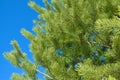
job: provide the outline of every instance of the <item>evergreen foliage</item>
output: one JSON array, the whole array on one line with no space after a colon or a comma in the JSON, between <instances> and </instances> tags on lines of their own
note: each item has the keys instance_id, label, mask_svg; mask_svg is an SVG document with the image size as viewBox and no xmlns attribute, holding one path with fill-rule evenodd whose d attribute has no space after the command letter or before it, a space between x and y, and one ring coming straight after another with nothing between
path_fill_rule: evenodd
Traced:
<instances>
[{"instance_id":1,"label":"evergreen foliage","mask_svg":"<svg viewBox=\"0 0 120 80\"><path fill-rule=\"evenodd\" d=\"M39 80L39 79L36 74L41 73L39 74L43 74L46 78L46 80L120 80L120 1L118 0L51 0L51 2L44 0L46 7L47 8L43 8L37 5L35 2L31 1L27 4L40 14L38 15L39 20L35 20L33 21L36 25L33 29L33 31L37 34L35 35L34 35L25 29L22 29L21 32L26 38L30 40L30 49L33 54L35 62L35 63L30 62L25 53L21 51L17 42L16 41L12 41L12 45L14 46L14 50L5 54L4 53L5 58L9 60L12 64L25 70L26 74L18 74L14 73L11 78L11 80ZM46 73L42 73L37 69L40 65L46 68Z\"/></svg>"}]
</instances>

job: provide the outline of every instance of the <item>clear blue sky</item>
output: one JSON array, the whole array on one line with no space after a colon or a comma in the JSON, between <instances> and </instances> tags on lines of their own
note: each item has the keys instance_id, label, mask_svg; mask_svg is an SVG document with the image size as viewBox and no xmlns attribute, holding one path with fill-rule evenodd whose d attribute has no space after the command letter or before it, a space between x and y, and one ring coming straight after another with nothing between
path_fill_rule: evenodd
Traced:
<instances>
[{"instance_id":1,"label":"clear blue sky","mask_svg":"<svg viewBox=\"0 0 120 80\"><path fill-rule=\"evenodd\" d=\"M20 32L21 28L24 28L32 32L32 28L34 24L32 23L33 19L37 19L38 14L27 5L27 4L29 0L1 0L0 3L0 79L3 80L10 80L10 77L13 72L23 73L22 72L24 71L12 65L4 58L2 54L3 54L3 52L9 51L13 49L13 48L10 43L11 40L17 40L22 50L23 51L27 53L28 57L32 60L33 60L32 57L32 53L29 52L29 46L28 48L29 42L29 40L28 40L22 36ZM43 6L42 0L33 0L36 2L42 6ZM43 80L43 78L41 75L42 79ZM43 70L42 68L41 70Z\"/></svg>"}]
</instances>

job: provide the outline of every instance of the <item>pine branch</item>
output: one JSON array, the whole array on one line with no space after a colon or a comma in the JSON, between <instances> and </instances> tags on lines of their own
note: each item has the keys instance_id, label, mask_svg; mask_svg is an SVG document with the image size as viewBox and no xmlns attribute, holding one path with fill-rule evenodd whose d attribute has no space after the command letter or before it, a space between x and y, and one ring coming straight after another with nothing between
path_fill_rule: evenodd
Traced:
<instances>
[{"instance_id":1,"label":"pine branch","mask_svg":"<svg viewBox=\"0 0 120 80\"><path fill-rule=\"evenodd\" d=\"M37 72L51 79L54 79L52 77L47 74L44 73L37 69L36 70Z\"/></svg>"}]
</instances>

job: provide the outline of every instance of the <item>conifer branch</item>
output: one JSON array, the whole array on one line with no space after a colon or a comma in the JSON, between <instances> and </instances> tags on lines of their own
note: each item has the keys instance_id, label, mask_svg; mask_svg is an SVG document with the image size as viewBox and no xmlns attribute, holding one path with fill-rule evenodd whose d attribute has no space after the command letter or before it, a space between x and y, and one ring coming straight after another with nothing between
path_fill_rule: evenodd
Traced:
<instances>
[{"instance_id":1,"label":"conifer branch","mask_svg":"<svg viewBox=\"0 0 120 80\"><path fill-rule=\"evenodd\" d=\"M51 79L54 79L52 77L47 74L44 73L37 69L36 70L37 72Z\"/></svg>"}]
</instances>

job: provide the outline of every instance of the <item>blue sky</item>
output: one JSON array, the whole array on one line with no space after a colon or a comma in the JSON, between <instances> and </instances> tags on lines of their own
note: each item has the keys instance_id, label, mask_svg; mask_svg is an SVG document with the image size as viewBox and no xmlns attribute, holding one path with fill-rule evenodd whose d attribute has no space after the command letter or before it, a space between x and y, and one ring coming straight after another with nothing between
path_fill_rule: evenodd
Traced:
<instances>
[{"instance_id":1,"label":"blue sky","mask_svg":"<svg viewBox=\"0 0 120 80\"><path fill-rule=\"evenodd\" d=\"M29 0L1 0L0 5L0 79L3 80L10 80L10 77L13 72L22 73L23 71L23 70L16 67L10 64L9 61L8 61L3 57L3 53L6 52L7 52L13 49L13 48L10 43L12 39L13 40L17 40L23 52L26 52L28 56L31 59L29 60L33 60L32 57L32 53L29 52L29 40L28 40L21 35L20 31L23 27L24 28L32 32L33 25L34 25L32 21L35 19L37 19L38 14L27 5L27 4ZM42 6L43 6L42 0L33 0L36 2ZM41 75L42 80L43 80L43 78ZM42 68L39 69L43 70Z\"/></svg>"}]
</instances>

